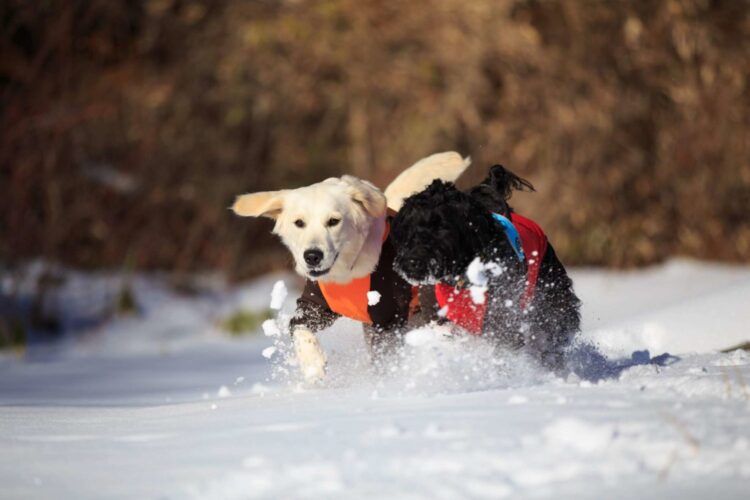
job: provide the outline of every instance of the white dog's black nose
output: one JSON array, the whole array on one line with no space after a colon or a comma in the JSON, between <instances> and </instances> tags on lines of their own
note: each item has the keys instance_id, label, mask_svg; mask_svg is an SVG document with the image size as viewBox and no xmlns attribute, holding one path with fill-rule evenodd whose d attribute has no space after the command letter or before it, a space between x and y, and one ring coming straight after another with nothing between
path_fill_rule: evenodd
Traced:
<instances>
[{"instance_id":1,"label":"white dog's black nose","mask_svg":"<svg viewBox=\"0 0 750 500\"><path fill-rule=\"evenodd\" d=\"M317 266L322 260L324 255L322 251L318 249L311 249L304 251L303 256L306 263L310 266Z\"/></svg>"}]
</instances>

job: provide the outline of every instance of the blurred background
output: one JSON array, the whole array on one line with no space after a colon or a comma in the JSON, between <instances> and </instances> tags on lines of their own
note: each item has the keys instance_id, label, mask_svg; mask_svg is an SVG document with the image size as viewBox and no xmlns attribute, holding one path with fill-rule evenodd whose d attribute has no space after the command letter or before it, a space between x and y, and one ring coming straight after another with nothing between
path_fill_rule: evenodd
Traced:
<instances>
[{"instance_id":1,"label":"blurred background","mask_svg":"<svg viewBox=\"0 0 750 500\"><path fill-rule=\"evenodd\" d=\"M452 149L474 158L470 178L479 179L491 163L501 163L534 183L538 193L516 196L514 206L544 226L566 266L642 267L675 256L733 262L750 262L750 4L741 0L588 1L544 0L429 0L418 2L359 0L151 0L3 0L0 6L0 255L5 317L18 301L20 283L28 283L28 262L36 262L32 297L23 306L29 311L47 309L48 293L64 281L62 269L166 272L173 278L211 270L235 281L290 267L290 258L270 233L271 222L236 218L227 209L237 193L300 186L348 172L385 187L400 171L425 155ZM127 286L115 294L116 308L136 307ZM12 338L20 327L5 319L3 336Z\"/></svg>"}]
</instances>

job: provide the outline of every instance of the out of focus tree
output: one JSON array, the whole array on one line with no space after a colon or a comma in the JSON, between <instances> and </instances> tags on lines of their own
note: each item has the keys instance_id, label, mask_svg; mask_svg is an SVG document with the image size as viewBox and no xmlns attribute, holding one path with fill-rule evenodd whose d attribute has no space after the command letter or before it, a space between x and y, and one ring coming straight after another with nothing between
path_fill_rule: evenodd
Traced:
<instances>
[{"instance_id":1,"label":"out of focus tree","mask_svg":"<svg viewBox=\"0 0 750 500\"><path fill-rule=\"evenodd\" d=\"M436 151L456 149L475 158L471 179L478 179L488 164L500 162L536 183L539 194L518 196L516 207L543 223L566 263L625 266L651 263L675 254L734 261L750 259L750 14L748 2L710 0L607 2L480 0L379 1L371 0L259 1L159 0L80 0L37 2L10 0L0 5L0 259L12 262L37 256L78 266L118 266L131 261L138 267L177 269L223 268L236 277L287 264L287 257L268 237L269 223L237 220L226 209L235 194L246 191L297 186L348 171L383 185L414 160Z\"/></svg>"}]
</instances>

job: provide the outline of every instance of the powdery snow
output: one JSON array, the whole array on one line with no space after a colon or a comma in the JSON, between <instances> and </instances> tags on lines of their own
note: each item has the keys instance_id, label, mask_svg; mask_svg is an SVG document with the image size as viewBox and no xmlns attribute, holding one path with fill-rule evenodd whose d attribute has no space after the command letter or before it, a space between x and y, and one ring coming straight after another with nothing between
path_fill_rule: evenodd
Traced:
<instances>
[{"instance_id":1,"label":"powdery snow","mask_svg":"<svg viewBox=\"0 0 750 500\"><path fill-rule=\"evenodd\" d=\"M484 304L486 297L486 293L488 289L489 278L488 273L494 276L499 276L505 271L500 265L494 262L483 263L477 256L469 265L466 272L467 278L471 284L469 290L472 301L477 305Z\"/></svg>"},{"instance_id":2,"label":"powdery snow","mask_svg":"<svg viewBox=\"0 0 750 500\"><path fill-rule=\"evenodd\" d=\"M368 306L372 306L376 305L380 302L381 296L382 295L378 292L373 290L374 291L368 291L367 294L367 298Z\"/></svg>"},{"instance_id":3,"label":"powdery snow","mask_svg":"<svg viewBox=\"0 0 750 500\"><path fill-rule=\"evenodd\" d=\"M283 280L280 280L276 282L275 281L271 294L270 308L274 310L279 310L281 309L288 294L286 286Z\"/></svg>"},{"instance_id":4,"label":"powdery snow","mask_svg":"<svg viewBox=\"0 0 750 500\"><path fill-rule=\"evenodd\" d=\"M272 319L268 319L263 322L261 326L264 334L269 337L280 337L282 334L281 328L279 326L276 320Z\"/></svg>"},{"instance_id":5,"label":"powdery snow","mask_svg":"<svg viewBox=\"0 0 750 500\"><path fill-rule=\"evenodd\" d=\"M276 347L272 346L263 349L262 353L261 353L264 358L269 359L273 356L277 349Z\"/></svg>"},{"instance_id":6,"label":"powdery snow","mask_svg":"<svg viewBox=\"0 0 750 500\"><path fill-rule=\"evenodd\" d=\"M264 335L235 340L216 332L217 315L232 302L264 309L274 281L267 279L220 297L194 298L176 296L137 279L135 295L159 298L140 318L121 320L90 331L54 350L34 350L27 361L0 355L0 497L5 498L516 498L745 498L750 474L750 354L742 350L723 354L714 351L748 340L750 269L678 261L639 272L574 271L576 289L584 301L584 337L597 342L604 353L622 360L597 367L604 379L570 376L566 381L542 372L522 356L498 356L482 338L450 336L448 327L426 327L408 333L401 362L378 376L371 371L359 326L343 320L320 336L329 359L329 375L323 386L303 387L289 362L290 345L282 332L290 310L263 324ZM649 357L632 352L646 348L654 355L669 351L681 359L669 365L639 364ZM584 362L591 362L584 345L575 354Z\"/></svg>"}]
</instances>

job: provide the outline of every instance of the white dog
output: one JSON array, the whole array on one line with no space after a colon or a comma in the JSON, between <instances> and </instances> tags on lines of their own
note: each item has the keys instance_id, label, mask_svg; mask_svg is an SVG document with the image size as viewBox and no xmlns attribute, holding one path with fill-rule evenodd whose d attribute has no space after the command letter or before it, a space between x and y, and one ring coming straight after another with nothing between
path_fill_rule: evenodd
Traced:
<instances>
[{"instance_id":1,"label":"white dog","mask_svg":"<svg viewBox=\"0 0 750 500\"><path fill-rule=\"evenodd\" d=\"M308 380L322 379L325 372L326 358L314 333L329 326L341 315L363 322L372 353L378 355L393 347L398 333L408 320L414 300L414 289L393 271L392 260L395 253L388 237L388 205L398 210L404 198L423 189L435 178L453 182L468 166L470 161L453 152L435 154L421 160L405 171L385 190L390 198L369 182L347 175L296 189L239 195L232 208L237 215L254 217L263 216L275 219L274 233L278 235L294 256L296 271L307 279L306 287L298 301L296 313L290 324L299 365Z\"/></svg>"}]
</instances>

